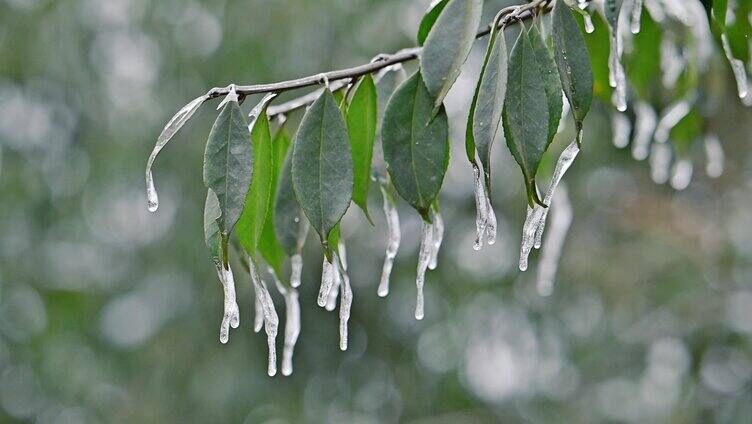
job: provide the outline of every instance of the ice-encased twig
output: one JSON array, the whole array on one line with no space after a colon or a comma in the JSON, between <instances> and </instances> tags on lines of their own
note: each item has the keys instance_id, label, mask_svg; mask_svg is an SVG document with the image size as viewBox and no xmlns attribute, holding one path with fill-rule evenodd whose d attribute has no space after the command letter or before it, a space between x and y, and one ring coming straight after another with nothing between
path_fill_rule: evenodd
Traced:
<instances>
[{"instance_id":1,"label":"ice-encased twig","mask_svg":"<svg viewBox=\"0 0 752 424\"><path fill-rule=\"evenodd\" d=\"M229 331L230 327L234 328L238 328L239 324L239 309L237 304L236 297L234 278L232 271L229 266L225 269L219 260L215 265L217 273L223 288L224 300L224 309L223 318L220 327L220 342L226 344L229 339Z\"/></svg>"},{"instance_id":2,"label":"ice-encased twig","mask_svg":"<svg viewBox=\"0 0 752 424\"><path fill-rule=\"evenodd\" d=\"M380 185L383 201L383 208L385 215L387 225L388 237L384 263L382 268L382 272L377 292L380 297L384 297L388 295L389 289L389 281L394 262L401 240L401 235L399 217L397 207L384 184Z\"/></svg>"},{"instance_id":3,"label":"ice-encased twig","mask_svg":"<svg viewBox=\"0 0 752 424\"><path fill-rule=\"evenodd\" d=\"M421 241L418 260L416 283L417 294L416 299L415 318L419 320L423 319L424 315L424 295L423 290L425 279L425 274L429 264L432 245L433 225L423 221L421 236Z\"/></svg>"},{"instance_id":4,"label":"ice-encased twig","mask_svg":"<svg viewBox=\"0 0 752 424\"><path fill-rule=\"evenodd\" d=\"M567 192L566 185L562 185L557 192L555 198L555 205L553 208L550 228L547 234L543 248L538 270L537 292L542 296L546 296L551 294L565 240L572 221L573 215L571 204Z\"/></svg>"}]
</instances>

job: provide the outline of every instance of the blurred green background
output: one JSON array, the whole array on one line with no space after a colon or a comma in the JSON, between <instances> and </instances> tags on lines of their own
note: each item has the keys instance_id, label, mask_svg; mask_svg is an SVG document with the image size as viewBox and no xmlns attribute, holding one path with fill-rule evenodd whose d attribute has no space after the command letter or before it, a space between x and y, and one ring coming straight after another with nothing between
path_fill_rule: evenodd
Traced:
<instances>
[{"instance_id":1,"label":"blurred green background","mask_svg":"<svg viewBox=\"0 0 752 424\"><path fill-rule=\"evenodd\" d=\"M313 235L307 243L301 297L303 324L291 377L266 377L266 336L252 332L253 299L248 277L237 270L241 328L232 332L227 346L217 342L223 295L203 242L202 217L205 190L201 178L203 146L215 113L207 104L162 153L154 171L162 205L156 214L147 213L143 176L144 163L162 126L178 108L214 85L272 82L366 62L376 54L411 46L426 1L368 0L0 0L0 422L78 423L83 422L426 422L748 422L752 416L752 170L749 166L752 114L738 99L729 67L717 46L699 79L702 128L719 136L726 154L725 173L715 180L706 176L702 143L680 150L695 163L693 183L682 192L651 182L649 165L612 146L611 105L596 102L585 124L585 148L565 179L575 212L552 295L540 296L536 290L537 250L526 273L517 271L518 247L525 206L521 175L501 140L494 150L494 205L499 221L499 242L477 253L472 249L475 216L471 169L464 156L463 135L467 108L485 46L480 40L447 102L452 134L452 161L440 199L447 229L437 271L427 273L425 320L413 319L415 270L420 220L416 213L400 202L403 237L388 298L376 296L387 235L376 189L372 193L375 228L353 207L343 222L354 292L349 351L338 351L338 316L315 306L322 256ZM650 60L628 64L628 74L647 84L661 84ZM674 90L647 91L659 109L677 98ZM557 154L572 138L571 118L551 149ZM500 8L513 1L486 1L484 23ZM607 55L607 45L589 42L594 58ZM285 319L282 298L273 292L282 323Z\"/></svg>"}]
</instances>

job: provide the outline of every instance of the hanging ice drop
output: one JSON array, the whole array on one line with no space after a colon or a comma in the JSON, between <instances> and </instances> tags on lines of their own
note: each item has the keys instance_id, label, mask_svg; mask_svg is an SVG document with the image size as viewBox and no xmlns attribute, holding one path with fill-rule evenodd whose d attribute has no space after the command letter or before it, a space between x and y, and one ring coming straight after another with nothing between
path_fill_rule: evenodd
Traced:
<instances>
[{"instance_id":1,"label":"hanging ice drop","mask_svg":"<svg viewBox=\"0 0 752 424\"><path fill-rule=\"evenodd\" d=\"M439 251L443 240L444 230L444 225L443 220L441 216L438 212L433 212L433 226L432 243L428 268L431 270L437 269L437 260Z\"/></svg>"},{"instance_id":2,"label":"hanging ice drop","mask_svg":"<svg viewBox=\"0 0 752 424\"><path fill-rule=\"evenodd\" d=\"M146 172L146 179L147 201L147 208L149 212L156 212L158 208L159 204L158 194L157 193L154 184L152 172L150 170Z\"/></svg>"},{"instance_id":3,"label":"hanging ice drop","mask_svg":"<svg viewBox=\"0 0 752 424\"><path fill-rule=\"evenodd\" d=\"M553 289L553 285L566 236L572 221L573 214L567 191L566 185L562 185L557 192L555 198L555 206L552 212L552 220L548 234L547 234L539 265L538 274L537 291L542 296L547 296L551 294Z\"/></svg>"},{"instance_id":4,"label":"hanging ice drop","mask_svg":"<svg viewBox=\"0 0 752 424\"><path fill-rule=\"evenodd\" d=\"M641 19L643 4L643 0L633 0L631 19L631 32L634 34L639 34L641 27Z\"/></svg>"},{"instance_id":5,"label":"hanging ice drop","mask_svg":"<svg viewBox=\"0 0 752 424\"><path fill-rule=\"evenodd\" d=\"M647 158L649 153L649 145L657 124L657 114L650 104L643 102L638 102L635 106L635 125L634 138L632 146L632 155L635 160L643 160Z\"/></svg>"},{"instance_id":6,"label":"hanging ice drop","mask_svg":"<svg viewBox=\"0 0 752 424\"><path fill-rule=\"evenodd\" d=\"M276 349L275 342L278 330L278 317L273 302L266 286L260 277L255 267L253 260L248 257L249 269L254 287L256 298L260 300L263 313L264 323L264 328L267 336L268 348L268 375L273 377L276 373Z\"/></svg>"},{"instance_id":7,"label":"hanging ice drop","mask_svg":"<svg viewBox=\"0 0 752 424\"><path fill-rule=\"evenodd\" d=\"M293 255L290 259L291 269L290 279L290 283L293 288L299 287L301 283L302 271L303 262L302 259L302 255L299 253Z\"/></svg>"},{"instance_id":8,"label":"hanging ice drop","mask_svg":"<svg viewBox=\"0 0 752 424\"><path fill-rule=\"evenodd\" d=\"M476 251L481 249L485 238L486 226L488 219L487 212L488 202L486 198L485 188L483 180L483 174L478 164L473 164L474 182L474 192L476 208L476 238L473 247Z\"/></svg>"},{"instance_id":9,"label":"hanging ice drop","mask_svg":"<svg viewBox=\"0 0 752 424\"><path fill-rule=\"evenodd\" d=\"M425 280L425 274L428 267L432 245L432 239L433 231L432 224L423 221L421 240L418 261L416 282L417 294L416 298L415 319L422 320L424 316L424 297L423 288Z\"/></svg>"},{"instance_id":10,"label":"hanging ice drop","mask_svg":"<svg viewBox=\"0 0 752 424\"><path fill-rule=\"evenodd\" d=\"M377 290L378 296L383 297L387 296L389 291L389 284L390 276L393 266L394 260L398 251L401 239L401 235L399 217L397 208L383 183L380 187L383 201L383 208L386 220L388 235L388 239L383 267L379 285Z\"/></svg>"},{"instance_id":11,"label":"hanging ice drop","mask_svg":"<svg viewBox=\"0 0 752 424\"><path fill-rule=\"evenodd\" d=\"M671 159L671 147L666 143L653 143L651 150L650 158L651 174L652 180L657 184L662 184L668 181L669 177L669 170Z\"/></svg>"},{"instance_id":12,"label":"hanging ice drop","mask_svg":"<svg viewBox=\"0 0 752 424\"><path fill-rule=\"evenodd\" d=\"M693 165L690 159L684 158L675 162L674 167L673 165L670 185L676 190L683 190L690 184L693 172Z\"/></svg>"},{"instance_id":13,"label":"hanging ice drop","mask_svg":"<svg viewBox=\"0 0 752 424\"><path fill-rule=\"evenodd\" d=\"M620 148L624 148L629 144L631 125L629 118L624 113L612 113L612 140L615 147Z\"/></svg>"},{"instance_id":14,"label":"hanging ice drop","mask_svg":"<svg viewBox=\"0 0 752 424\"><path fill-rule=\"evenodd\" d=\"M229 331L230 327L235 328L239 327L239 309L236 300L234 277L230 268L224 269L220 262L215 263L219 279L223 287L224 299L224 312L222 321L220 327L220 342L225 345L229 339Z\"/></svg>"},{"instance_id":15,"label":"hanging ice drop","mask_svg":"<svg viewBox=\"0 0 752 424\"><path fill-rule=\"evenodd\" d=\"M322 265L322 273L320 289L318 296L317 303L320 307L325 307L327 303L330 290L331 290L334 283L334 273L332 264L324 257Z\"/></svg>"},{"instance_id":16,"label":"hanging ice drop","mask_svg":"<svg viewBox=\"0 0 752 424\"><path fill-rule=\"evenodd\" d=\"M748 91L748 84L745 64L742 60L736 59L733 55L727 35L724 32L721 36L722 45L725 55L730 64L736 81L738 94L739 98L746 98Z\"/></svg>"},{"instance_id":17,"label":"hanging ice drop","mask_svg":"<svg viewBox=\"0 0 752 424\"><path fill-rule=\"evenodd\" d=\"M553 200L556 189L562 178L576 158L580 151L579 147L576 141L572 141L561 154L558 160L543 202L550 207ZM549 208L543 208L541 215L535 234L534 246L536 249L541 247L543 233L545 228L546 220Z\"/></svg>"},{"instance_id":18,"label":"hanging ice drop","mask_svg":"<svg viewBox=\"0 0 752 424\"><path fill-rule=\"evenodd\" d=\"M714 134L709 134L705 136L704 143L707 160L706 169L707 175L712 178L716 178L723 175L725 158L724 152L718 136Z\"/></svg>"}]
</instances>

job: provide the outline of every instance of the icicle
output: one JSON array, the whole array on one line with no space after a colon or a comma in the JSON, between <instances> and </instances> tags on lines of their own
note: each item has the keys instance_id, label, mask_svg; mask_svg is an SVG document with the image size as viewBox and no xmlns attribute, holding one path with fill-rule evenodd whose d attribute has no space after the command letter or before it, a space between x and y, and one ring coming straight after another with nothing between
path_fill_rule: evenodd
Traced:
<instances>
[{"instance_id":1,"label":"icicle","mask_svg":"<svg viewBox=\"0 0 752 424\"><path fill-rule=\"evenodd\" d=\"M693 172L693 165L690 159L684 158L675 162L672 171L671 180L670 182L672 187L676 190L683 190L690 184Z\"/></svg>"},{"instance_id":2,"label":"icicle","mask_svg":"<svg viewBox=\"0 0 752 424\"><path fill-rule=\"evenodd\" d=\"M156 212L159 205L159 201L157 192L154 184L152 172L149 170L146 174L147 202L147 208L149 212Z\"/></svg>"},{"instance_id":3,"label":"icicle","mask_svg":"<svg viewBox=\"0 0 752 424\"><path fill-rule=\"evenodd\" d=\"M340 298L340 309L339 313L340 321L340 349L343 351L347 350L348 342L348 322L349 320L353 296L349 278L347 271L347 262L345 253L342 242L340 242L340 250L339 254L335 254L335 260L336 264L334 265L341 277Z\"/></svg>"},{"instance_id":4,"label":"icicle","mask_svg":"<svg viewBox=\"0 0 752 424\"><path fill-rule=\"evenodd\" d=\"M278 317L273 302L266 286L259 275L251 258L248 258L249 265L249 269L253 282L256 298L260 300L263 313L264 327L267 335L268 347L268 375L273 377L276 373L276 347L275 342L278 330Z\"/></svg>"},{"instance_id":5,"label":"icicle","mask_svg":"<svg viewBox=\"0 0 752 424\"><path fill-rule=\"evenodd\" d=\"M437 260L439 251L443 240L444 230L444 225L443 220L441 216L438 212L433 212L433 226L432 243L428 268L431 270L435 270L437 267Z\"/></svg>"},{"instance_id":6,"label":"icicle","mask_svg":"<svg viewBox=\"0 0 752 424\"><path fill-rule=\"evenodd\" d=\"M288 289L282 284L273 268L268 267L267 271L273 278L276 288L284 297L286 314L283 353L282 358L282 375L287 376L291 375L293 369L292 365L292 361L295 345L300 332L300 309L298 292L293 288Z\"/></svg>"},{"instance_id":7,"label":"icicle","mask_svg":"<svg viewBox=\"0 0 752 424\"><path fill-rule=\"evenodd\" d=\"M537 291L542 296L547 296L551 294L553 289L553 285L566 236L572 221L573 213L570 201L567 192L566 184L561 186L555 197L556 205L552 213L552 220L540 261L538 271Z\"/></svg>"},{"instance_id":8,"label":"icicle","mask_svg":"<svg viewBox=\"0 0 752 424\"><path fill-rule=\"evenodd\" d=\"M688 100L684 99L670 106L661 117L656 127L654 137L657 143L664 143L668 141L671 130L691 111L691 104Z\"/></svg>"},{"instance_id":9,"label":"icicle","mask_svg":"<svg viewBox=\"0 0 752 424\"><path fill-rule=\"evenodd\" d=\"M301 283L302 269L303 262L302 259L302 254L298 253L292 256L290 260L291 266L290 284L294 288L299 287Z\"/></svg>"},{"instance_id":10,"label":"icicle","mask_svg":"<svg viewBox=\"0 0 752 424\"><path fill-rule=\"evenodd\" d=\"M643 0L634 0L632 5L631 22L631 32L634 34L639 34L641 27L641 19L643 3Z\"/></svg>"},{"instance_id":11,"label":"icicle","mask_svg":"<svg viewBox=\"0 0 752 424\"><path fill-rule=\"evenodd\" d=\"M566 96L562 90L562 112L561 116L557 130L557 134L562 132L566 125L566 116L569 114L571 107Z\"/></svg>"},{"instance_id":12,"label":"icicle","mask_svg":"<svg viewBox=\"0 0 752 424\"><path fill-rule=\"evenodd\" d=\"M725 55L730 64L736 81L739 98L746 98L748 91L748 84L746 71L744 62L733 57L727 34L723 33L721 36L722 44Z\"/></svg>"},{"instance_id":13,"label":"icicle","mask_svg":"<svg viewBox=\"0 0 752 424\"><path fill-rule=\"evenodd\" d=\"M540 206L536 206L535 208L530 208L528 205L526 219L523 225L522 237L520 250L519 269L522 271L526 271L528 266L528 257L534 245L536 233L545 209Z\"/></svg>"},{"instance_id":14,"label":"icicle","mask_svg":"<svg viewBox=\"0 0 752 424\"><path fill-rule=\"evenodd\" d=\"M339 294L340 287L342 283L342 276L340 270L336 261L338 260L336 253L334 255L332 266L331 265L332 279L333 283L328 295L326 303L324 307L327 311L333 311L336 307L336 300Z\"/></svg>"},{"instance_id":15,"label":"icicle","mask_svg":"<svg viewBox=\"0 0 752 424\"><path fill-rule=\"evenodd\" d=\"M401 240L401 235L398 211L386 188L382 183L381 188L383 203L383 208L386 220L388 233L388 239L385 257L380 281L377 292L380 297L384 297L388 295L389 289L389 281L394 262Z\"/></svg>"},{"instance_id":16,"label":"icicle","mask_svg":"<svg viewBox=\"0 0 752 424\"><path fill-rule=\"evenodd\" d=\"M488 195L486 195L486 200L487 204L486 209L487 214L486 231L486 238L488 245L493 245L496 243L497 233L497 219L494 211L490 202L490 199Z\"/></svg>"},{"instance_id":17,"label":"icicle","mask_svg":"<svg viewBox=\"0 0 752 424\"><path fill-rule=\"evenodd\" d=\"M649 153L648 148L657 124L657 116L655 111L650 104L643 102L638 102L635 107L636 120L635 124L634 139L632 147L632 155L635 160L643 160L647 158Z\"/></svg>"},{"instance_id":18,"label":"icicle","mask_svg":"<svg viewBox=\"0 0 752 424\"><path fill-rule=\"evenodd\" d=\"M325 307L327 303L329 294L335 281L334 277L333 265L324 257L322 265L322 273L321 284L317 302L320 307Z\"/></svg>"},{"instance_id":19,"label":"icicle","mask_svg":"<svg viewBox=\"0 0 752 424\"><path fill-rule=\"evenodd\" d=\"M220 342L225 345L229 339L229 331L230 327L234 328L238 328L239 324L239 309L236 300L234 277L231 268L224 269L220 262L216 262L215 264L220 281L223 287L224 299L224 312L222 321L220 327Z\"/></svg>"},{"instance_id":20,"label":"icicle","mask_svg":"<svg viewBox=\"0 0 752 424\"><path fill-rule=\"evenodd\" d=\"M547 215L550 207L554 199L555 191L563 176L575 160L580 151L576 141L573 141L561 154L558 160L546 194L544 198L544 202L549 208L543 208L539 223L536 230L534 243L534 247L538 250L541 246L543 233L545 228Z\"/></svg>"},{"instance_id":21,"label":"icicle","mask_svg":"<svg viewBox=\"0 0 752 424\"><path fill-rule=\"evenodd\" d=\"M629 140L631 128L631 124L629 119L624 113L614 113L612 116L612 140L615 147L620 148L625 148L629 144Z\"/></svg>"},{"instance_id":22,"label":"icicle","mask_svg":"<svg viewBox=\"0 0 752 424\"><path fill-rule=\"evenodd\" d=\"M425 280L425 275L430 259L430 254L432 246L433 225L425 222L423 222L421 242L418 260L416 283L417 293L416 301L415 318L422 321L424 315L424 299L423 288Z\"/></svg>"},{"instance_id":23,"label":"icicle","mask_svg":"<svg viewBox=\"0 0 752 424\"><path fill-rule=\"evenodd\" d=\"M685 60L679 49L670 38L664 37L661 42L660 50L661 60L661 69L663 73L662 80L663 86L669 89L673 89L674 88L679 77L684 70L685 66Z\"/></svg>"},{"instance_id":24,"label":"icicle","mask_svg":"<svg viewBox=\"0 0 752 424\"><path fill-rule=\"evenodd\" d=\"M476 238L473 247L476 251L482 248L486 230L486 225L488 221L487 209L488 203L486 196L485 187L483 179L483 174L478 164L473 164L474 180L474 191L476 207Z\"/></svg>"},{"instance_id":25,"label":"icicle","mask_svg":"<svg viewBox=\"0 0 752 424\"><path fill-rule=\"evenodd\" d=\"M704 145L707 158L706 171L707 175L712 178L716 178L722 175L724 171L724 167L725 157L723 149L718 136L714 134L709 134L705 136Z\"/></svg>"},{"instance_id":26,"label":"icicle","mask_svg":"<svg viewBox=\"0 0 752 424\"><path fill-rule=\"evenodd\" d=\"M258 296L255 296L255 307L254 328L254 332L258 333L263 327L264 320L263 316L263 312L261 302Z\"/></svg>"},{"instance_id":27,"label":"icicle","mask_svg":"<svg viewBox=\"0 0 752 424\"><path fill-rule=\"evenodd\" d=\"M588 4L588 0L579 0L578 3L579 8L583 11L583 16L585 25L585 29L588 34L593 33L595 29L592 20L591 16L586 10Z\"/></svg>"},{"instance_id":28,"label":"icicle","mask_svg":"<svg viewBox=\"0 0 752 424\"><path fill-rule=\"evenodd\" d=\"M621 37L620 39L618 28L611 28L611 38L609 60L609 85L615 89L613 96L613 101L614 105L620 112L624 112L627 108L626 99L627 94L626 89L626 75L621 60Z\"/></svg>"},{"instance_id":29,"label":"icicle","mask_svg":"<svg viewBox=\"0 0 752 424\"><path fill-rule=\"evenodd\" d=\"M651 176L655 184L664 184L669 178L669 170L671 159L671 147L666 143L653 143L650 156Z\"/></svg>"}]
</instances>

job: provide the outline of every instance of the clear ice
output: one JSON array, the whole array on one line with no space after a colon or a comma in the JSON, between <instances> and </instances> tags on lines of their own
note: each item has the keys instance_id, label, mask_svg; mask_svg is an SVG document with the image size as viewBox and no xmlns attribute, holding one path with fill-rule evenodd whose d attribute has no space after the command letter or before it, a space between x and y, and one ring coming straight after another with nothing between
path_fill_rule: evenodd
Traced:
<instances>
[{"instance_id":1,"label":"clear ice","mask_svg":"<svg viewBox=\"0 0 752 424\"><path fill-rule=\"evenodd\" d=\"M294 349L296 342L300 332L300 309L298 292L293 288L286 288L281 282L273 269L269 266L268 273L273 277L277 290L284 296L286 315L281 371L283 376L287 376L291 375L293 368L292 364Z\"/></svg>"},{"instance_id":2,"label":"clear ice","mask_svg":"<svg viewBox=\"0 0 752 424\"><path fill-rule=\"evenodd\" d=\"M573 213L566 186L562 185L557 192L555 198L555 207L553 208L550 228L547 234L542 252L538 270L537 292L542 296L547 296L551 294L553 290L553 286L565 240L573 218Z\"/></svg>"},{"instance_id":3,"label":"clear ice","mask_svg":"<svg viewBox=\"0 0 752 424\"><path fill-rule=\"evenodd\" d=\"M727 35L725 33L721 35L722 44L725 55L731 66L737 85L737 90L739 98L746 98L748 91L748 83L745 65L743 61L735 58L733 56Z\"/></svg>"},{"instance_id":4,"label":"clear ice","mask_svg":"<svg viewBox=\"0 0 752 424\"><path fill-rule=\"evenodd\" d=\"M299 287L301 283L302 269L303 263L301 254L298 253L293 255L290 259L291 266L291 270L290 283L293 288Z\"/></svg>"},{"instance_id":5,"label":"clear ice","mask_svg":"<svg viewBox=\"0 0 752 424\"><path fill-rule=\"evenodd\" d=\"M322 265L322 273L320 290L318 295L317 304L321 307L325 307L328 301L328 297L333 285L335 280L335 276L332 263L324 257Z\"/></svg>"},{"instance_id":6,"label":"clear ice","mask_svg":"<svg viewBox=\"0 0 752 424\"><path fill-rule=\"evenodd\" d=\"M649 146L656 128L657 122L657 115L651 104L644 102L638 102L635 106L635 123L634 138L632 146L632 154L633 158L640 161L646 159L649 154Z\"/></svg>"},{"instance_id":7,"label":"clear ice","mask_svg":"<svg viewBox=\"0 0 752 424\"><path fill-rule=\"evenodd\" d=\"M488 202L486 196L483 174L478 164L473 164L474 182L474 193L476 208L476 236L473 248L478 251L482 248L486 231L486 225L488 221L487 212Z\"/></svg>"},{"instance_id":8,"label":"clear ice","mask_svg":"<svg viewBox=\"0 0 752 424\"><path fill-rule=\"evenodd\" d=\"M383 184L380 186L383 200L383 208L386 220L388 235L388 239L383 267L379 285L377 290L378 296L383 297L387 296L389 292L389 281L395 258L397 254L401 239L401 235L399 217L397 208L388 192L386 187Z\"/></svg>"},{"instance_id":9,"label":"clear ice","mask_svg":"<svg viewBox=\"0 0 752 424\"><path fill-rule=\"evenodd\" d=\"M720 177L724 173L725 155L721 143L717 135L713 134L707 134L704 139L704 146L707 159L706 168L706 172L709 177L714 178Z\"/></svg>"},{"instance_id":10,"label":"clear ice","mask_svg":"<svg viewBox=\"0 0 752 424\"><path fill-rule=\"evenodd\" d=\"M229 331L230 327L234 328L238 328L239 324L239 309L237 304L236 297L234 278L232 271L228 266L226 270L222 265L220 261L215 263L219 279L223 287L224 299L224 312L222 321L220 327L220 342L225 345L229 339Z\"/></svg>"},{"instance_id":11,"label":"clear ice","mask_svg":"<svg viewBox=\"0 0 752 424\"><path fill-rule=\"evenodd\" d=\"M259 275L252 259L248 257L249 269L253 283L255 295L261 304L263 314L264 328L267 336L268 346L268 375L272 376L276 375L276 348L275 343L278 330L278 317L271 297L265 284Z\"/></svg>"},{"instance_id":12,"label":"clear ice","mask_svg":"<svg viewBox=\"0 0 752 424\"><path fill-rule=\"evenodd\" d=\"M643 4L643 0L634 0L633 2L631 14L631 32L634 34L639 34L641 27L641 19Z\"/></svg>"},{"instance_id":13,"label":"clear ice","mask_svg":"<svg viewBox=\"0 0 752 424\"><path fill-rule=\"evenodd\" d=\"M424 316L424 295L423 290L425 279L425 274L429 264L431 252L433 244L432 237L434 232L433 225L426 222L423 222L419 255L418 259L416 283L417 293L416 299L415 318L419 320L422 320Z\"/></svg>"},{"instance_id":14,"label":"clear ice","mask_svg":"<svg viewBox=\"0 0 752 424\"><path fill-rule=\"evenodd\" d=\"M433 223L432 227L433 231L432 238L432 243L429 262L428 269L433 270L437 269L437 264L438 254L443 240L444 232L444 223L440 213L434 211L433 216Z\"/></svg>"},{"instance_id":15,"label":"clear ice","mask_svg":"<svg viewBox=\"0 0 752 424\"><path fill-rule=\"evenodd\" d=\"M557 163L547 191L544 198L544 202L549 208L543 208L539 205L535 207L542 209L541 213L535 234L534 245L536 249L540 248L545 227L548 212L553 201L555 192L563 176L575 160L580 151L576 141L572 141L560 155Z\"/></svg>"}]
</instances>

